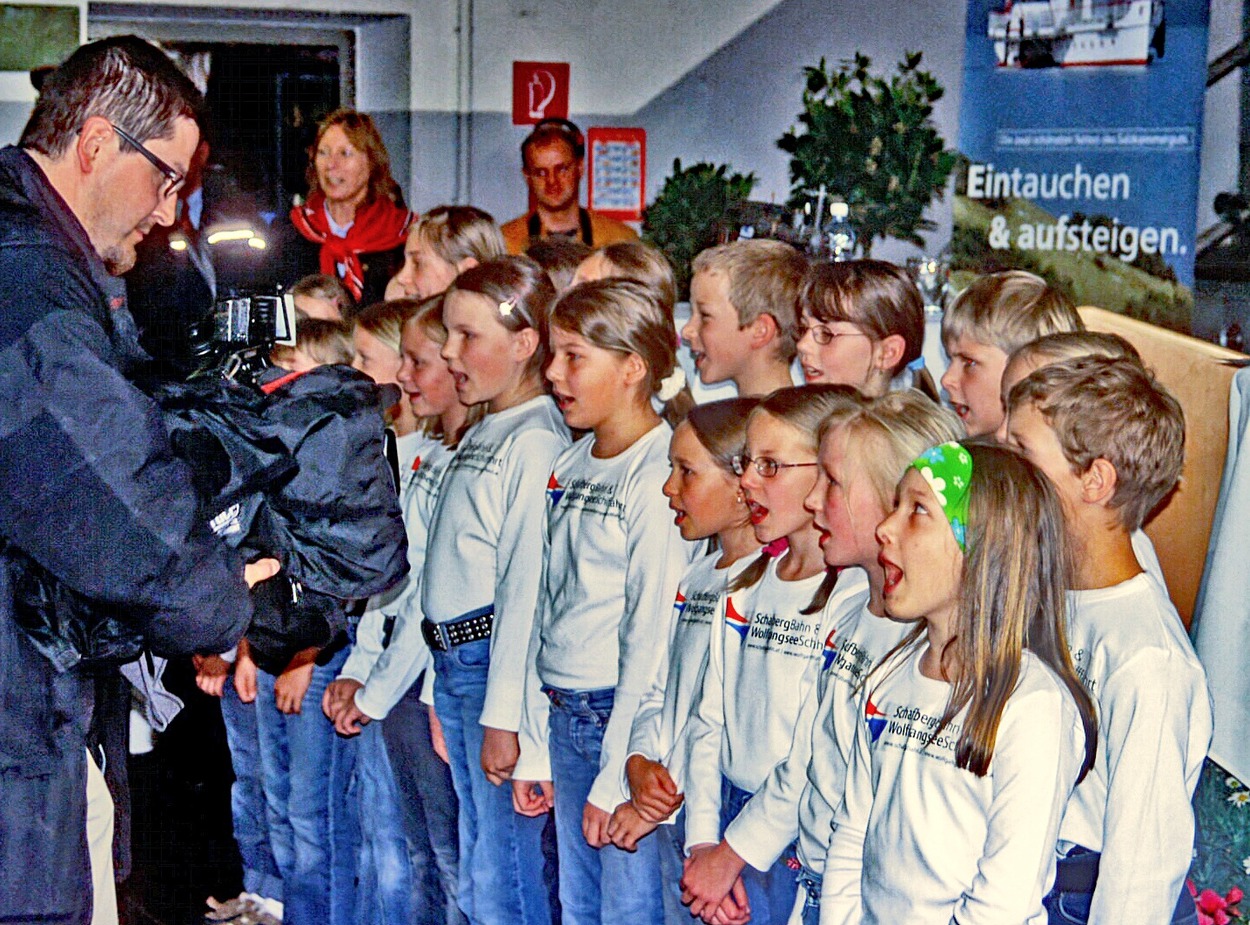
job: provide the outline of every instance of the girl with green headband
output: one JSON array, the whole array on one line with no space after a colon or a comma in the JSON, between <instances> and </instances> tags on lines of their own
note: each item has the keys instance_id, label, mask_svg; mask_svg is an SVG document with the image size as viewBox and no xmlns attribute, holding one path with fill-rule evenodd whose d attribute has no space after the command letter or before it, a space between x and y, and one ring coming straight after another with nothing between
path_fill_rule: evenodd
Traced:
<instances>
[{"instance_id":1,"label":"girl with green headband","mask_svg":"<svg viewBox=\"0 0 1250 925\"><path fill-rule=\"evenodd\" d=\"M1054 878L1056 832L1072 790L1092 764L1097 737L1093 707L1072 666L1063 630L1068 564L1063 517L1056 494L1042 474L1019 456L995 447L946 443L926 451L912 463L898 486L894 511L877 527L886 610L895 619L915 621L915 629L871 673L860 690L858 723L849 759L844 803L837 812L822 885L821 922L1045 922L1042 900Z\"/></svg>"}]
</instances>

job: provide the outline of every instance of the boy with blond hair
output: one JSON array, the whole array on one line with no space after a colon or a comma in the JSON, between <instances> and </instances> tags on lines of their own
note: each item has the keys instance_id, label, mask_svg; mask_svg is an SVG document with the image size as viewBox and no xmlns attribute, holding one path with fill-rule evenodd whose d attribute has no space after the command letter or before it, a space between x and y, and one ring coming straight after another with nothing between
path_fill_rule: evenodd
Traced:
<instances>
[{"instance_id":1,"label":"boy with blond hair","mask_svg":"<svg viewBox=\"0 0 1250 925\"><path fill-rule=\"evenodd\" d=\"M740 396L760 396L794 384L790 367L796 353L794 333L798 292L808 261L791 246L775 240L740 240L701 251L692 264L691 319L681 328L681 335L690 348L699 378L705 386L732 380Z\"/></svg>"},{"instance_id":2,"label":"boy with blond hair","mask_svg":"<svg viewBox=\"0 0 1250 925\"><path fill-rule=\"evenodd\" d=\"M1193 851L1194 821L1191 800L1212 734L1212 712L1204 674L1181 621L1162 584L1141 569L1130 536L1177 483L1182 469L1185 425L1180 404L1134 360L1090 357L1039 367L1014 386L1008 395L1007 428L1008 441L1049 476L1062 500L1074 549L1073 589L1069 596L1068 641L1074 664L1098 709L1099 737L1095 766L1073 793L1061 825L1055 886L1046 901L1051 923L1163 923L1195 921L1195 907L1185 885Z\"/></svg>"},{"instance_id":3,"label":"boy with blond hair","mask_svg":"<svg viewBox=\"0 0 1250 925\"><path fill-rule=\"evenodd\" d=\"M1085 330L1070 298L1037 275L1018 269L979 277L962 291L943 315L941 337L951 364L940 380L954 410L964 422L969 438L994 434L1002 424L1003 412L1000 397L1000 382L1009 356L1019 347L1048 334Z\"/></svg>"}]
</instances>

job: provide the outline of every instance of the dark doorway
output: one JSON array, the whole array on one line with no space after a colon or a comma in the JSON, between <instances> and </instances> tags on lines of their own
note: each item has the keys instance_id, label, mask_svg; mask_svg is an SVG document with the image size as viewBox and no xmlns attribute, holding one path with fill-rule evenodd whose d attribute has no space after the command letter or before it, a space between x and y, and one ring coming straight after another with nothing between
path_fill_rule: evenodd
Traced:
<instances>
[{"instance_id":1,"label":"dark doorway","mask_svg":"<svg viewBox=\"0 0 1250 925\"><path fill-rule=\"evenodd\" d=\"M221 165L243 193L253 198L263 211L283 215L291 208L293 196L306 194L307 149L313 142L318 121L341 104L339 48L335 45L313 46L302 45L170 43L184 54L207 53L211 56L206 98L210 108L210 136L213 163Z\"/></svg>"}]
</instances>

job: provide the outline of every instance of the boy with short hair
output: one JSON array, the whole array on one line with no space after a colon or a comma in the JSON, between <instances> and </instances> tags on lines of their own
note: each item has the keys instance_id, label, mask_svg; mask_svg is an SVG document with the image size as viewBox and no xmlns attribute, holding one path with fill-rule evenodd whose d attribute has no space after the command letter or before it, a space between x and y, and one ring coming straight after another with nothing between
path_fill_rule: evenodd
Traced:
<instances>
[{"instance_id":1,"label":"boy with short hair","mask_svg":"<svg viewBox=\"0 0 1250 925\"><path fill-rule=\"evenodd\" d=\"M1074 587L1069 596L1068 642L1076 669L1098 706L1099 738L1095 766L1074 792L1061 825L1055 886L1046 901L1051 922L1158 923L1194 921L1195 907L1185 885L1193 851L1194 817L1190 803L1212 733L1212 712L1204 674L1181 621L1162 585L1139 567L1130 536L1179 480L1183 460L1184 420L1180 405L1138 362L1090 357L1038 368L1011 389L1007 415L1008 441L1048 475L1061 497L1074 547Z\"/></svg>"},{"instance_id":2,"label":"boy with short hair","mask_svg":"<svg viewBox=\"0 0 1250 925\"><path fill-rule=\"evenodd\" d=\"M273 364L290 372L306 372L319 366L332 364L351 365L355 356L355 351L349 327L340 322L310 317L296 320L296 342L295 346L279 345L271 350L270 359Z\"/></svg>"},{"instance_id":3,"label":"boy with short hair","mask_svg":"<svg viewBox=\"0 0 1250 925\"><path fill-rule=\"evenodd\" d=\"M955 411L964 422L969 438L994 434L1002 424L1003 412L1000 397L1000 383L1009 355L1023 345L1047 334L1085 330L1070 298L1037 275L1018 269L979 277L962 291L943 315L941 337L951 364L940 380Z\"/></svg>"},{"instance_id":4,"label":"boy with short hair","mask_svg":"<svg viewBox=\"0 0 1250 925\"><path fill-rule=\"evenodd\" d=\"M732 380L741 396L764 395L794 384L789 366L796 355L794 334L798 291L807 266L806 258L784 242L762 239L737 241L703 250L692 263L691 316L680 335L689 344L700 380L706 385Z\"/></svg>"}]
</instances>

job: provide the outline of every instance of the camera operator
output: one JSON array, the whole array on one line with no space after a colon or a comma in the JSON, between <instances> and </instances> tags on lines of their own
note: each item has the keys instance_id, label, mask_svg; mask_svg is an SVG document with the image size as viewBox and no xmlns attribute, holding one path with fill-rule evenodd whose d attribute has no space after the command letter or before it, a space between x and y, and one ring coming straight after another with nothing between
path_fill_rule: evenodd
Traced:
<instances>
[{"instance_id":1,"label":"camera operator","mask_svg":"<svg viewBox=\"0 0 1250 925\"><path fill-rule=\"evenodd\" d=\"M19 145L0 152L0 539L0 921L116 922L111 865L112 805L101 778L101 690L109 689L117 668L95 652L94 641L141 640L157 654L223 651L236 642L252 616L247 585L275 573L278 563L269 559L250 566L210 535L198 516L188 470L172 458L158 409L124 375L137 352L121 274L134 265L136 245L153 227L173 222L175 200L199 139L200 94L161 52L136 37L124 37L83 46L47 78ZM46 577L32 612L49 618L32 632L30 596L16 593L32 570ZM85 627L74 623L85 608L99 619ZM83 602L65 612L63 601Z\"/></svg>"}]
</instances>

